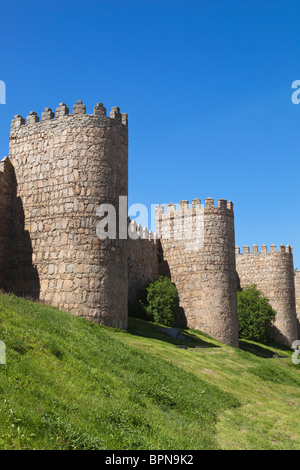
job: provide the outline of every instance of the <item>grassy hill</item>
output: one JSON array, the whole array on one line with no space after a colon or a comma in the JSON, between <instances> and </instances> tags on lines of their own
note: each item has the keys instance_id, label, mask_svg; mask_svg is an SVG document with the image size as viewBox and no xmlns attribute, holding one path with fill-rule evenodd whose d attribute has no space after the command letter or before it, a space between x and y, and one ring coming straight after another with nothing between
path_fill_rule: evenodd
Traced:
<instances>
[{"instance_id":1,"label":"grassy hill","mask_svg":"<svg viewBox=\"0 0 300 470\"><path fill-rule=\"evenodd\" d=\"M157 325L130 318L129 332L102 327L80 318L73 317L56 309L0 293L0 339L7 344L7 366L0 365L0 449L193 449L300 449L299 425L300 415L300 366L293 365L290 351L277 347L268 347L243 341L239 350L224 346L197 331L185 330L186 341L174 340L164 333L157 331Z\"/></svg>"}]
</instances>

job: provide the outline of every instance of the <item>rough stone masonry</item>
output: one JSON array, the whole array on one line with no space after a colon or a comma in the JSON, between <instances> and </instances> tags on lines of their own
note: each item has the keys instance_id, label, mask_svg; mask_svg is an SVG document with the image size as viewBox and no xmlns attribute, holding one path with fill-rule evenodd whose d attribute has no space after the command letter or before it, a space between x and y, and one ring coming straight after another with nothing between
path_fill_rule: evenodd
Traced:
<instances>
[{"instance_id":1,"label":"rough stone masonry","mask_svg":"<svg viewBox=\"0 0 300 470\"><path fill-rule=\"evenodd\" d=\"M181 321L188 326L198 328L227 345L238 347L237 284L233 204L221 198L216 208L212 199L207 197L204 208L196 198L190 208L187 201L181 201L179 209L170 203L166 212L159 206L156 213L157 235L131 222L128 230L134 237L110 239L99 239L96 232L98 220L97 209L100 204L112 204L118 213L119 196L128 196L128 127L127 114L121 113L118 107L112 108L109 118L101 102L96 105L92 114L86 114L86 106L78 100L71 113L63 102L59 105L55 112L46 107L40 119L32 110L26 120L18 115L12 119L9 156L0 162L0 289L40 300L103 325L127 328L127 304L136 300L146 281L155 279L161 274L168 275L176 285L180 296ZM274 308L278 310L278 320L276 326L276 339L288 345L297 338L295 279L293 269L292 249L285 252L258 255L237 254L238 273L242 284L255 282L269 298ZM183 225L191 230L194 238L183 240L178 236Z\"/></svg>"},{"instance_id":2,"label":"rough stone masonry","mask_svg":"<svg viewBox=\"0 0 300 470\"><path fill-rule=\"evenodd\" d=\"M127 245L125 240L99 240L95 229L97 222L96 212L99 204L107 203L118 207L119 195L128 195L128 138L127 115L121 114L119 108L113 108L108 118L103 104L97 104L92 115L86 114L86 106L79 100L71 113L63 102L56 110L56 119L50 107L45 109L40 122L36 113L31 112L27 119L27 125L21 116L15 116L11 125L10 148L10 161L14 169L17 186L17 197L12 203L12 210L19 215L11 227L10 260L6 272L6 288L20 295L32 296L74 314L111 326L127 327ZM24 237L24 233L28 235L25 259L18 241ZM33 269L37 272L35 279L28 279Z\"/></svg>"},{"instance_id":3,"label":"rough stone masonry","mask_svg":"<svg viewBox=\"0 0 300 470\"><path fill-rule=\"evenodd\" d=\"M281 245L278 252L275 245L272 245L269 252L266 245L262 245L260 253L258 250L258 245L254 245L251 253L249 247L245 244L242 254L237 246L236 251L236 263L240 286L241 287L254 283L269 300L271 304L277 313L274 325L271 332L272 336L276 342L290 346L297 337L297 321L295 297L295 284L293 262L292 247Z\"/></svg>"}]
</instances>

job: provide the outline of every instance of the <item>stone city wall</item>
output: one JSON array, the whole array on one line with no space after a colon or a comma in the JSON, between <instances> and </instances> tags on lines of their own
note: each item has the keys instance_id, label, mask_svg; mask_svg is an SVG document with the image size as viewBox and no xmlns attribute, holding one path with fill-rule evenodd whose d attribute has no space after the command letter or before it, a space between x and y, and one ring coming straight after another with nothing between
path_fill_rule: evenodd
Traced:
<instances>
[{"instance_id":1,"label":"stone city wall","mask_svg":"<svg viewBox=\"0 0 300 470\"><path fill-rule=\"evenodd\" d=\"M203 207L198 199L194 199L191 208L187 201L181 201L179 208L169 203L167 213L161 205L156 209L156 236L132 222L129 227L130 235L128 239L119 233L119 197L125 195L126 205L123 216L127 228L128 166L128 129L127 114L121 114L118 107L113 107L109 118L102 103L96 104L93 114L86 114L86 106L78 100L71 115L67 106L62 102L55 112L46 107L40 119L34 111L30 112L26 120L17 114L12 121L9 156L0 163L0 288L21 295L41 300L74 314L108 326L127 327L127 303L135 301L147 281L156 279L160 274L169 276L179 291L181 324L201 330L225 344L238 347L237 289L236 266L241 287L254 283L269 299L277 314L273 335L275 340L289 346L297 337L296 302L298 313L298 327L300 315L300 274L293 272L292 248L281 246L278 253L273 245L269 253L264 245L260 254L256 245L252 252L245 246L242 254L235 244L233 203L220 199L216 208L213 199L207 198ZM96 210L103 204L110 204L116 211L116 239L98 237L97 230L100 221L105 227L107 212L100 213Z\"/></svg>"},{"instance_id":2,"label":"stone city wall","mask_svg":"<svg viewBox=\"0 0 300 470\"><path fill-rule=\"evenodd\" d=\"M300 340L300 271L296 269L295 274L295 289L296 307L297 321L298 335L297 339Z\"/></svg>"},{"instance_id":3,"label":"stone city wall","mask_svg":"<svg viewBox=\"0 0 300 470\"><path fill-rule=\"evenodd\" d=\"M190 208L187 201L181 201L179 209L173 204L169 204L167 213L163 212L165 207L159 206L156 212L156 227L161 244L164 262L168 264L171 279L175 284L178 290L182 315L186 322L188 327L199 329L225 344L238 347L237 290L235 259L235 241L233 204L223 199L219 200L218 207L215 207L213 199L209 198L205 200L205 207L201 207L199 199L194 199Z\"/></svg>"},{"instance_id":4,"label":"stone city wall","mask_svg":"<svg viewBox=\"0 0 300 470\"><path fill-rule=\"evenodd\" d=\"M139 297L146 283L157 279L160 273L159 269L160 263L159 241L156 238L156 236L150 229L149 233L146 227L143 228L134 221L129 225L130 236L128 239L128 301L134 304Z\"/></svg>"},{"instance_id":5,"label":"stone city wall","mask_svg":"<svg viewBox=\"0 0 300 470\"><path fill-rule=\"evenodd\" d=\"M22 231L29 234L26 259L29 266L25 264L19 249L14 249L14 257L9 275L10 290L22 295L30 295L32 290L35 297L69 312L109 326L127 327L127 240L100 240L96 233L97 222L96 211L100 204L112 204L118 212L119 196L128 196L128 138L127 115L121 114L119 108L112 108L110 117L106 117L106 110L101 103L97 104L93 114L86 114L86 106L79 100L70 115L66 104L61 103L56 111L56 117L50 108L45 108L41 121L35 112L30 112L26 122L21 116L15 116L11 124L10 158L15 170L17 184L18 212L23 221L15 227L13 246L17 245ZM28 275L33 266L36 270L37 277L34 288L28 284Z\"/></svg>"},{"instance_id":6,"label":"stone city wall","mask_svg":"<svg viewBox=\"0 0 300 470\"><path fill-rule=\"evenodd\" d=\"M12 212L12 203L15 196L16 187L13 168L8 157L5 157L0 163L0 289L7 289L7 271L10 261L10 243Z\"/></svg>"},{"instance_id":7,"label":"stone city wall","mask_svg":"<svg viewBox=\"0 0 300 470\"><path fill-rule=\"evenodd\" d=\"M262 245L260 253L258 250L258 246L254 244L252 253L247 245L244 245L242 254L237 246L236 251L236 263L238 276L241 288L247 285L256 284L259 290L269 299L270 303L277 313L274 327L270 332L274 340L281 344L284 344L290 347L297 336L294 275L292 247L281 245L279 251L276 250L276 246L272 245L269 253L266 245Z\"/></svg>"}]
</instances>

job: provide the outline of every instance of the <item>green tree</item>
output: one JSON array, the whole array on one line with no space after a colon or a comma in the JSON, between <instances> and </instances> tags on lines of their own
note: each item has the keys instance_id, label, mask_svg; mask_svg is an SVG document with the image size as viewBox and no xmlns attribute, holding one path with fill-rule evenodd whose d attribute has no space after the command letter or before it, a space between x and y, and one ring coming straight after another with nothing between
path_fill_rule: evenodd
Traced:
<instances>
[{"instance_id":1,"label":"green tree","mask_svg":"<svg viewBox=\"0 0 300 470\"><path fill-rule=\"evenodd\" d=\"M239 335L241 339L247 339L263 343L266 343L268 338L268 329L274 322L276 313L270 304L268 299L262 295L255 284L246 287L238 293L238 311Z\"/></svg>"},{"instance_id":2,"label":"green tree","mask_svg":"<svg viewBox=\"0 0 300 470\"><path fill-rule=\"evenodd\" d=\"M177 290L175 286L168 277L161 276L156 280L145 285L145 291L146 295L143 305L147 320L148 319L166 326L173 326L176 324L177 314L179 303L179 298Z\"/></svg>"}]
</instances>

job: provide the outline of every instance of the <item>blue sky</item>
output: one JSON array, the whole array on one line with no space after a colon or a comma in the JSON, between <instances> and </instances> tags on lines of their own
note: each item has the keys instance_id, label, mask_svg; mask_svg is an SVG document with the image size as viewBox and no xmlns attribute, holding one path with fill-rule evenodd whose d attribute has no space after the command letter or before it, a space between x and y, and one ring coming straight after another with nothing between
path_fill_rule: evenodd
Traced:
<instances>
[{"instance_id":1,"label":"blue sky","mask_svg":"<svg viewBox=\"0 0 300 470\"><path fill-rule=\"evenodd\" d=\"M300 79L300 4L298 0L214 0L148 0L40 1L0 0L1 13L0 18L0 79L7 83L7 105L0 105L0 158L7 154L10 122L15 113L26 117L32 109L40 115L44 107L56 108L59 102L65 102L70 108L79 99L83 100L89 113L97 102L103 102L106 107L118 106L129 115L129 203L155 204L210 197L231 199L235 204L236 244L291 244L294 248L295 267L300 265L299 172L299 143L300 105L291 104L292 82Z\"/></svg>"}]
</instances>

